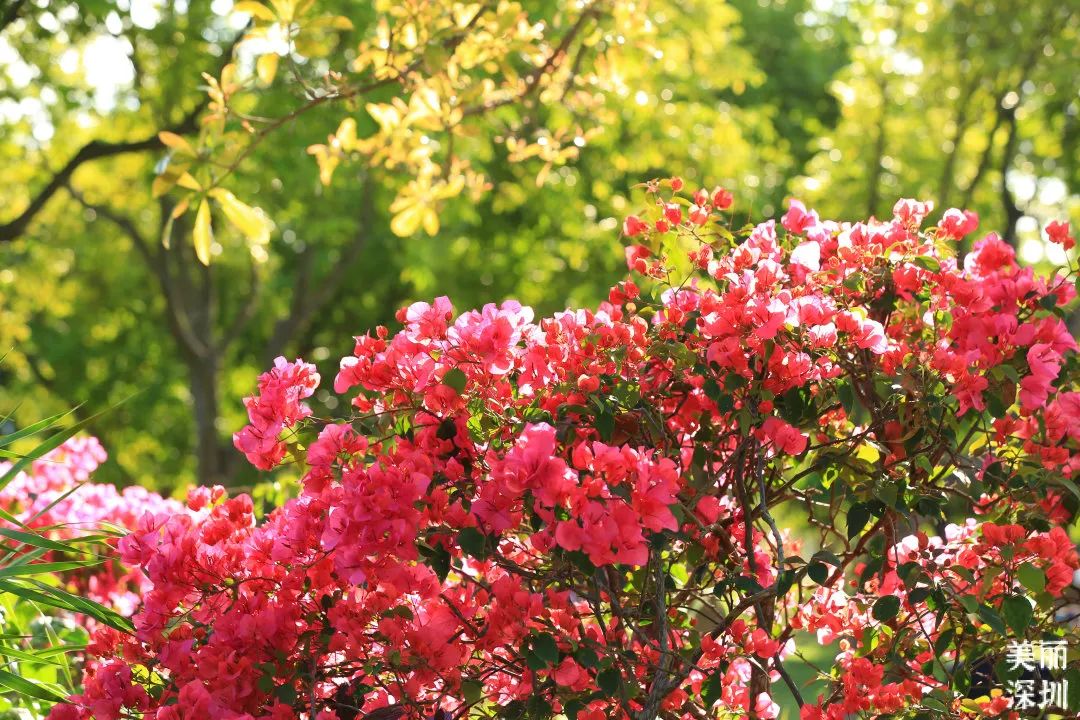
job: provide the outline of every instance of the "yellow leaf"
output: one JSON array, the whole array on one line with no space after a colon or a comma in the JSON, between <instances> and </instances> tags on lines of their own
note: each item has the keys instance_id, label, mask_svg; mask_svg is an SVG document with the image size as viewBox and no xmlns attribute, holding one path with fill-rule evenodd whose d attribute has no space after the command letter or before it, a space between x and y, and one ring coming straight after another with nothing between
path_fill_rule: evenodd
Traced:
<instances>
[{"instance_id":1,"label":"yellow leaf","mask_svg":"<svg viewBox=\"0 0 1080 720\"><path fill-rule=\"evenodd\" d=\"M241 201L230 191L221 188L217 188L210 191L207 195L217 201L229 221L249 239L257 241L265 241L269 232L269 223L262 211Z\"/></svg>"},{"instance_id":2,"label":"yellow leaf","mask_svg":"<svg viewBox=\"0 0 1080 720\"><path fill-rule=\"evenodd\" d=\"M454 21L458 29L464 29L482 7L478 4L470 4L465 6L457 5L454 9Z\"/></svg>"},{"instance_id":3,"label":"yellow leaf","mask_svg":"<svg viewBox=\"0 0 1080 720\"><path fill-rule=\"evenodd\" d=\"M353 29L353 24L349 19L343 16L323 16L310 21L305 24L305 27L310 30L349 30Z\"/></svg>"},{"instance_id":4,"label":"yellow leaf","mask_svg":"<svg viewBox=\"0 0 1080 720\"><path fill-rule=\"evenodd\" d=\"M233 6L233 12L244 13L249 14L258 19L273 22L276 18L273 12L268 7L261 3L253 0L242 0Z\"/></svg>"},{"instance_id":5,"label":"yellow leaf","mask_svg":"<svg viewBox=\"0 0 1080 720\"><path fill-rule=\"evenodd\" d=\"M190 203L190 197L186 197L178 203L171 212L171 218L174 219L178 218L188 210Z\"/></svg>"},{"instance_id":6,"label":"yellow leaf","mask_svg":"<svg viewBox=\"0 0 1080 720\"><path fill-rule=\"evenodd\" d=\"M176 184L184 188L196 191L201 191L202 187L194 177L187 172L183 172L176 180Z\"/></svg>"},{"instance_id":7,"label":"yellow leaf","mask_svg":"<svg viewBox=\"0 0 1080 720\"><path fill-rule=\"evenodd\" d=\"M424 209L422 205L418 203L412 203L407 205L392 218L390 226L392 232L399 237L407 237L413 235L424 220L423 215Z\"/></svg>"},{"instance_id":8,"label":"yellow leaf","mask_svg":"<svg viewBox=\"0 0 1080 720\"><path fill-rule=\"evenodd\" d=\"M233 85L234 83L236 72L236 65L233 63L229 63L222 69L220 81L220 86L225 93L231 92L227 87Z\"/></svg>"},{"instance_id":9,"label":"yellow leaf","mask_svg":"<svg viewBox=\"0 0 1080 720\"><path fill-rule=\"evenodd\" d=\"M152 193L153 197L159 197L167 193L178 181L182 176L186 174L186 170L189 165L169 165L153 180L152 187Z\"/></svg>"},{"instance_id":10,"label":"yellow leaf","mask_svg":"<svg viewBox=\"0 0 1080 720\"><path fill-rule=\"evenodd\" d=\"M203 265L210 265L210 251L213 240L210 207L205 197L201 202L197 211L193 234L196 256Z\"/></svg>"},{"instance_id":11,"label":"yellow leaf","mask_svg":"<svg viewBox=\"0 0 1080 720\"><path fill-rule=\"evenodd\" d=\"M355 148L357 140L357 125L355 119L351 118L345 118L340 124L336 133L335 138L342 150L350 151Z\"/></svg>"},{"instance_id":12,"label":"yellow leaf","mask_svg":"<svg viewBox=\"0 0 1080 720\"><path fill-rule=\"evenodd\" d=\"M173 186L175 184L176 178L165 174L162 174L154 178L151 189L154 198L160 197L166 194Z\"/></svg>"},{"instance_id":13,"label":"yellow leaf","mask_svg":"<svg viewBox=\"0 0 1080 720\"><path fill-rule=\"evenodd\" d=\"M217 188L209 193L220 205L228 220L253 244L261 245L269 243L270 225L269 219L258 209L252 207L239 200L228 190Z\"/></svg>"},{"instance_id":14,"label":"yellow leaf","mask_svg":"<svg viewBox=\"0 0 1080 720\"><path fill-rule=\"evenodd\" d=\"M460 194L465 187L466 179L463 174L457 173L451 177L448 181L440 184L437 189L436 197L440 199L446 199L454 197Z\"/></svg>"},{"instance_id":15,"label":"yellow leaf","mask_svg":"<svg viewBox=\"0 0 1080 720\"><path fill-rule=\"evenodd\" d=\"M552 167L551 163L547 163L539 170L535 180L536 187L542 187L544 184L551 171Z\"/></svg>"},{"instance_id":16,"label":"yellow leaf","mask_svg":"<svg viewBox=\"0 0 1080 720\"><path fill-rule=\"evenodd\" d=\"M159 140L168 147L176 151L193 156L197 155L195 151L186 139L177 134L167 131L163 131L158 134Z\"/></svg>"},{"instance_id":17,"label":"yellow leaf","mask_svg":"<svg viewBox=\"0 0 1080 720\"><path fill-rule=\"evenodd\" d=\"M271 0L271 3L276 11L278 16L282 21L291 22L295 16L296 5L295 0Z\"/></svg>"},{"instance_id":18,"label":"yellow leaf","mask_svg":"<svg viewBox=\"0 0 1080 720\"><path fill-rule=\"evenodd\" d=\"M414 23L408 23L399 29L400 35L400 42L405 48L411 50L416 47L419 41L418 36L417 29Z\"/></svg>"},{"instance_id":19,"label":"yellow leaf","mask_svg":"<svg viewBox=\"0 0 1080 720\"><path fill-rule=\"evenodd\" d=\"M308 58L314 58L322 56L329 52L330 46L325 34L321 32L311 30L305 25L292 38L294 51L298 54Z\"/></svg>"},{"instance_id":20,"label":"yellow leaf","mask_svg":"<svg viewBox=\"0 0 1080 720\"><path fill-rule=\"evenodd\" d=\"M268 85L272 83L276 75L279 62L279 56L274 53L268 53L259 57L256 63L256 70L259 80L264 84Z\"/></svg>"},{"instance_id":21,"label":"yellow leaf","mask_svg":"<svg viewBox=\"0 0 1080 720\"><path fill-rule=\"evenodd\" d=\"M431 207L425 207L422 221L425 232L430 236L436 235L439 229L439 221L437 213Z\"/></svg>"},{"instance_id":22,"label":"yellow leaf","mask_svg":"<svg viewBox=\"0 0 1080 720\"><path fill-rule=\"evenodd\" d=\"M396 109L392 105L369 103L365 106L367 111L379 125L382 132L387 133L391 132L401 121L401 117Z\"/></svg>"},{"instance_id":23,"label":"yellow leaf","mask_svg":"<svg viewBox=\"0 0 1080 720\"><path fill-rule=\"evenodd\" d=\"M413 122L430 118L437 118L441 113L441 105L438 93L433 89L429 87L421 87L414 92L410 99L408 121Z\"/></svg>"},{"instance_id":24,"label":"yellow leaf","mask_svg":"<svg viewBox=\"0 0 1080 720\"><path fill-rule=\"evenodd\" d=\"M312 145L307 148L308 153L315 156L320 174L320 180L323 185L329 185L334 171L340 162L339 156L335 153L330 152L330 149L325 145Z\"/></svg>"},{"instance_id":25,"label":"yellow leaf","mask_svg":"<svg viewBox=\"0 0 1080 720\"><path fill-rule=\"evenodd\" d=\"M881 455L877 448L867 443L860 446L856 453L856 457L871 463L876 463L879 459Z\"/></svg>"}]
</instances>

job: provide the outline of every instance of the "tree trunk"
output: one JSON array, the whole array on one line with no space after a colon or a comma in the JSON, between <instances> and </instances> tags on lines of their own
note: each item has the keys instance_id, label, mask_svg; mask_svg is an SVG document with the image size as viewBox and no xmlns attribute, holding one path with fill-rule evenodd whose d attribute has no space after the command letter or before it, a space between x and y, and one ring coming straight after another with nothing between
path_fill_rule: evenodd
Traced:
<instances>
[{"instance_id":1,"label":"tree trunk","mask_svg":"<svg viewBox=\"0 0 1080 720\"><path fill-rule=\"evenodd\" d=\"M1004 113L1004 120L1008 130L1008 135L1001 159L1000 170L1000 192L1002 206L1006 216L1003 239L1006 243L1015 248L1018 242L1017 235L1017 224L1023 213L1016 203L1011 192L1008 187L1007 176L1016 152L1018 133L1016 114L1018 104L1008 108L1000 108L999 112Z\"/></svg>"},{"instance_id":2,"label":"tree trunk","mask_svg":"<svg viewBox=\"0 0 1080 720\"><path fill-rule=\"evenodd\" d=\"M876 217L877 207L880 201L880 186L883 167L882 163L887 149L888 94L888 79L886 74L883 70L878 74L877 83L881 99L881 107L876 130L876 134L873 152L871 154L871 163L868 169L868 175L867 186L868 190L866 215Z\"/></svg>"},{"instance_id":3,"label":"tree trunk","mask_svg":"<svg viewBox=\"0 0 1080 720\"><path fill-rule=\"evenodd\" d=\"M197 460L197 480L200 485L228 484L228 476L223 447L218 433L219 403L219 370L216 358L195 360L189 364L190 383L194 412Z\"/></svg>"}]
</instances>

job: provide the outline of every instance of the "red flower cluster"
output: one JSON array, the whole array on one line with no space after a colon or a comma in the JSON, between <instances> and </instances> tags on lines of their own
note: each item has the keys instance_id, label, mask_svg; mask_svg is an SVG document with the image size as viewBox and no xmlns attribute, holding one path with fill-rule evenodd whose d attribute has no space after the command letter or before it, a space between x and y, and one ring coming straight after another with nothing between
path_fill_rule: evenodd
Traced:
<instances>
[{"instance_id":1,"label":"red flower cluster","mask_svg":"<svg viewBox=\"0 0 1080 720\"><path fill-rule=\"evenodd\" d=\"M259 395L244 399L250 423L233 437L235 447L246 455L249 461L258 468L268 470L280 463L286 452L286 444L279 439L283 431L312 414L310 408L301 401L312 395L321 380L314 366L303 362L289 363L281 356L275 360L275 368L261 375L258 383Z\"/></svg>"},{"instance_id":2,"label":"red flower cluster","mask_svg":"<svg viewBox=\"0 0 1080 720\"><path fill-rule=\"evenodd\" d=\"M1073 282L1017 267L1011 248L989 235L960 264L942 248L976 228L973 214L949 210L936 227L921 228L933 205L901 200L887 222L833 223L794 201L783 218L736 233L725 224L732 198L724 189L678 198L681 180L650 183L654 203L624 223L629 268L656 281L620 283L595 311L570 310L540 319L513 300L456 315L448 299L413 304L397 315L404 327L361 335L333 381L336 393L350 393L354 415L319 427L304 404L320 380L312 365L278 361L246 403L251 421L234 443L260 469L282 462L287 440L307 466L301 495L256 524L248 497L195 496L196 513L147 514L120 544L121 558L148 575L133 638L103 630L95 636L96 667L82 694L52 713L53 720L112 720L130 714L161 720L346 720L391 704L417 718L477 715L598 718L706 717L718 712L772 719L800 628L838 645L828 692L802 700L802 718L881 717L903 711L973 713L968 687L934 663L964 663L1001 650L1011 637L1061 635L1052 612L1079 561L1064 532L1045 525L1045 487L1073 475L1080 453L1074 344L1059 314L1074 297ZM979 496L1009 498L986 508L983 524L965 517ZM802 513L801 537L776 521ZM1020 530L1018 517L1043 525Z\"/></svg>"}]
</instances>

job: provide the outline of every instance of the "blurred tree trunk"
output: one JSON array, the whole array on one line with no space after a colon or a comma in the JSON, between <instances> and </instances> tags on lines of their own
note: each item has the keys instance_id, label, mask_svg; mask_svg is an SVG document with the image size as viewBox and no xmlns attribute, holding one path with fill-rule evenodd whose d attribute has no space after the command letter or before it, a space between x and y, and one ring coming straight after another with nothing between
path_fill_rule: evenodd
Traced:
<instances>
[{"instance_id":1,"label":"blurred tree trunk","mask_svg":"<svg viewBox=\"0 0 1080 720\"><path fill-rule=\"evenodd\" d=\"M219 410L219 370L217 358L212 357L189 365L191 391L195 422L198 482L200 485L229 484L228 464L224 454L230 449L223 446L218 430Z\"/></svg>"},{"instance_id":2,"label":"blurred tree trunk","mask_svg":"<svg viewBox=\"0 0 1080 720\"><path fill-rule=\"evenodd\" d=\"M1009 107L999 106L998 111L1002 116L1008 134L1001 158L1000 170L1000 192L1002 207L1006 217L1006 221L1003 231L1003 240L1015 249L1017 245L1017 224L1023 213L1016 203L1011 191L1008 186L1008 172L1013 162L1016 151L1018 139L1018 131L1016 113L1019 102Z\"/></svg>"},{"instance_id":3,"label":"blurred tree trunk","mask_svg":"<svg viewBox=\"0 0 1080 720\"><path fill-rule=\"evenodd\" d=\"M871 163L868 169L868 177L867 184L868 190L866 215L869 217L877 215L877 208L880 202L880 185L884 159L887 147L888 97L888 78L887 73L883 70L878 73L877 82L880 98L880 113L876 129L876 136L874 149L871 155Z\"/></svg>"}]
</instances>

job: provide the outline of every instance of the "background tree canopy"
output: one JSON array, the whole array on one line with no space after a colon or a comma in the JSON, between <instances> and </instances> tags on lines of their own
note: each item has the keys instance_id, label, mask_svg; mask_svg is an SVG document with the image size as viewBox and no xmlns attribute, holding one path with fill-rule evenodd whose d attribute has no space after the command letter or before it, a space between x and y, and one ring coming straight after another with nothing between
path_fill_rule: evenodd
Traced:
<instances>
[{"instance_id":1,"label":"background tree canopy","mask_svg":"<svg viewBox=\"0 0 1080 720\"><path fill-rule=\"evenodd\" d=\"M0 404L16 427L80 402L83 418L116 405L90 424L111 452L97 478L172 490L193 482L248 483L229 436L244 423L242 397L276 355L303 356L331 376L333 359L349 353L339 339L386 322L403 303L447 293L461 309L512 296L545 312L595 301L625 271L616 221L632 208L626 189L643 178L675 171L689 183L739 187L736 208L756 217L780 214L789 195L803 197L831 216L857 208L883 216L898 195L972 208L1019 250L1024 262L1040 263L1051 251L1038 230L1049 220L1078 214L1080 15L1063 2L893 0L886 2L655 0L627 3L402 3L416 13L447 11L446 35L414 39L395 4L327 0L234 5L228 0L3 0L0 11L0 349ZM435 87L446 129L453 59L462 47L476 54L476 98L446 132L403 134L385 118L396 97L413 116L425 92ZM243 90L226 134L207 127L231 77ZM414 81L379 74L380 42L400 50ZM451 181L459 158L469 161L458 194L409 185ZM227 181L202 215L200 198L225 177ZM434 175L416 167L430 156L446 166ZM334 398L323 392L317 412L334 414ZM216 245L198 246L210 222ZM189 166L194 186L176 173ZM213 249L209 266L195 257Z\"/></svg>"}]
</instances>

